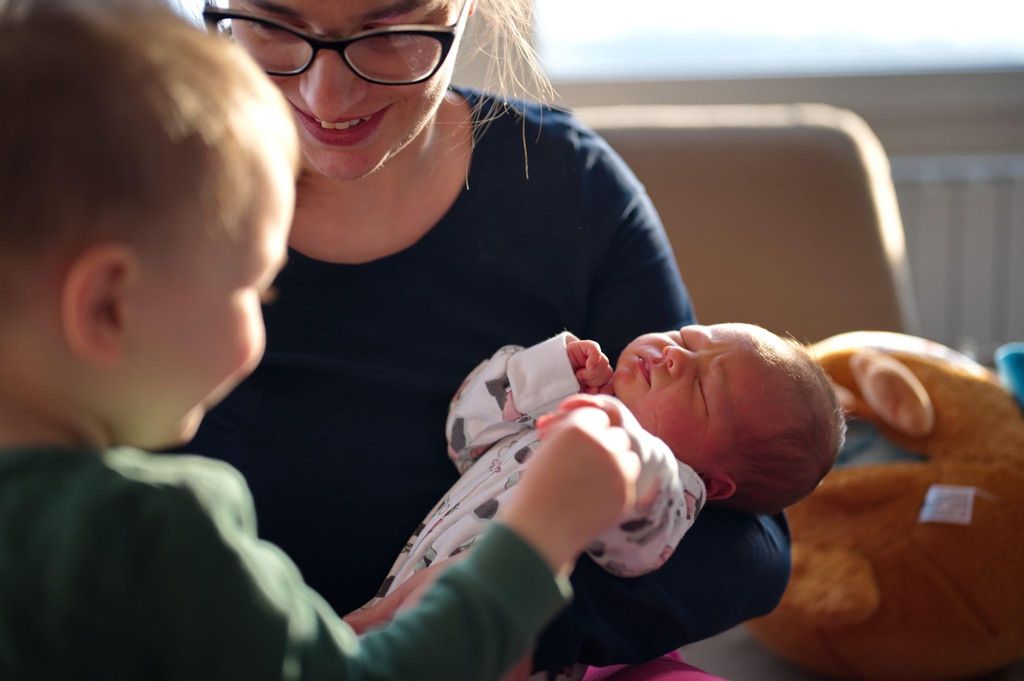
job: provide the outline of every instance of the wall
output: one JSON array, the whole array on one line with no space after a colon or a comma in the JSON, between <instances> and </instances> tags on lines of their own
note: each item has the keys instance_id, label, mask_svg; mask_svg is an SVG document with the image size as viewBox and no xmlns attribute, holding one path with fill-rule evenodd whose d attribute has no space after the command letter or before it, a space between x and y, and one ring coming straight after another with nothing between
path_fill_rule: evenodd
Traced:
<instances>
[{"instance_id":1,"label":"wall","mask_svg":"<svg viewBox=\"0 0 1024 681\"><path fill-rule=\"evenodd\" d=\"M907 238L909 258L919 306L922 334L989 361L993 348L1008 340L1024 340L1024 71L989 71L966 73L704 80L555 82L560 105L571 107L607 104L712 104L820 102L854 110L869 123L891 158ZM480 85L484 66L479 59L458 69L457 82Z\"/></svg>"}]
</instances>

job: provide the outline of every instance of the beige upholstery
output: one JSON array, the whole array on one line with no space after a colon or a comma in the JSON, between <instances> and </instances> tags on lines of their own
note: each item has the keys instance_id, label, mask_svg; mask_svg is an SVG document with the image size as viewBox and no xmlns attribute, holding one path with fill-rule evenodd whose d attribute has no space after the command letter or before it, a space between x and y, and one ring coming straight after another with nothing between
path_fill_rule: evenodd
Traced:
<instances>
[{"instance_id":1,"label":"beige upholstery","mask_svg":"<svg viewBox=\"0 0 1024 681\"><path fill-rule=\"evenodd\" d=\"M681 271L702 322L747 321L811 342L853 328L915 332L917 327L900 219L887 159L875 135L860 118L850 112L825 105L784 106L648 106L580 108L576 113L610 142L645 185L664 222Z\"/></svg>"}]
</instances>

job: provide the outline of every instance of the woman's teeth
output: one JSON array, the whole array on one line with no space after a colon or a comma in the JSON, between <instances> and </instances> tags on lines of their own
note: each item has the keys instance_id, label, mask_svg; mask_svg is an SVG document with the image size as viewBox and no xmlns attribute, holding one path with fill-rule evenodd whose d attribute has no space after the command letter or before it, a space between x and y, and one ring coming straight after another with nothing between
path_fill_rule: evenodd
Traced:
<instances>
[{"instance_id":1,"label":"woman's teeth","mask_svg":"<svg viewBox=\"0 0 1024 681\"><path fill-rule=\"evenodd\" d=\"M362 118L358 118L353 120L341 122L333 123L325 121L319 121L322 128L336 130L344 130L364 122L370 118L369 116Z\"/></svg>"}]
</instances>

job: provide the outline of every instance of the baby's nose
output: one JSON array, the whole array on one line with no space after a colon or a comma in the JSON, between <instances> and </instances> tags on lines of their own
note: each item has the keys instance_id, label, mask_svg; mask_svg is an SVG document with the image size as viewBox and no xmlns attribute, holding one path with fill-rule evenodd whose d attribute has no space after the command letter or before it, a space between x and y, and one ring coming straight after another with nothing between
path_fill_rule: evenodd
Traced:
<instances>
[{"instance_id":1,"label":"baby's nose","mask_svg":"<svg viewBox=\"0 0 1024 681\"><path fill-rule=\"evenodd\" d=\"M687 354L685 349L675 345L665 346L662 352L663 360L670 374L674 374L682 370L685 364Z\"/></svg>"}]
</instances>

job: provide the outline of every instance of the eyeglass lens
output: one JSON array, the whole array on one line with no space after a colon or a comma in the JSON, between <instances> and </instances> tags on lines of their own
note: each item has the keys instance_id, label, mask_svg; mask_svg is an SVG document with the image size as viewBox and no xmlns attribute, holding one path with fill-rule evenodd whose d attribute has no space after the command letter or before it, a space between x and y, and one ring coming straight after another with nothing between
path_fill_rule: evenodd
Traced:
<instances>
[{"instance_id":1,"label":"eyeglass lens","mask_svg":"<svg viewBox=\"0 0 1024 681\"><path fill-rule=\"evenodd\" d=\"M444 47L432 36L397 33L372 35L348 44L344 50L345 59L358 74L373 80L398 83L418 80L431 73L440 61ZM303 69L312 58L313 48L306 40L287 31L256 21L235 18L219 20L218 31L227 32L266 70L274 73L285 74Z\"/></svg>"}]
</instances>

